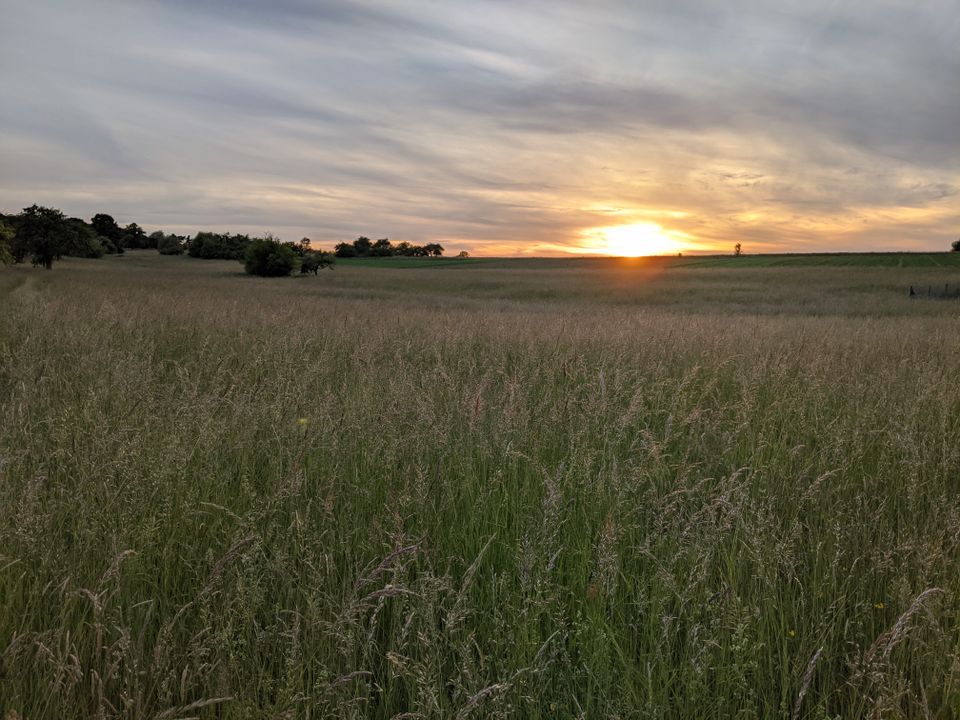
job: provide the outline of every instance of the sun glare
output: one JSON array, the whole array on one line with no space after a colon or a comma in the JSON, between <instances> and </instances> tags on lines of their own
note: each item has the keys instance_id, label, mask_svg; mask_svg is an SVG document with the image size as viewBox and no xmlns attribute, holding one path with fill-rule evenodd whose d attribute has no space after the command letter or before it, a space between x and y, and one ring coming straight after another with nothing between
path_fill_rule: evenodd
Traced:
<instances>
[{"instance_id":1,"label":"sun glare","mask_svg":"<svg viewBox=\"0 0 960 720\"><path fill-rule=\"evenodd\" d=\"M677 253L683 249L680 239L675 237L678 233L666 230L654 223L635 223L622 225L596 228L587 232L586 235L590 248L608 255L627 257L636 257Z\"/></svg>"}]
</instances>

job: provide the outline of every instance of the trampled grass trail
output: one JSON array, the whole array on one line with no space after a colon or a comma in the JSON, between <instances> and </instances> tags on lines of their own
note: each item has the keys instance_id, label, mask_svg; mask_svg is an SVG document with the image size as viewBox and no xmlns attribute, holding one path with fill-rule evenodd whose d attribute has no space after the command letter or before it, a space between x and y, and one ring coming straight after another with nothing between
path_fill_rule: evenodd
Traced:
<instances>
[{"instance_id":1,"label":"trampled grass trail","mask_svg":"<svg viewBox=\"0 0 960 720\"><path fill-rule=\"evenodd\" d=\"M315 278L257 280L240 276L234 264L136 256L58 265L28 303L6 294L0 326L0 711L28 718L331 717L952 718L960 707L960 327L956 305L911 302L900 293L904 269L864 268L843 276L815 269L687 270L605 265L583 269L478 264L440 270L343 267ZM4 288L30 270L14 267L0 273Z\"/></svg>"}]
</instances>

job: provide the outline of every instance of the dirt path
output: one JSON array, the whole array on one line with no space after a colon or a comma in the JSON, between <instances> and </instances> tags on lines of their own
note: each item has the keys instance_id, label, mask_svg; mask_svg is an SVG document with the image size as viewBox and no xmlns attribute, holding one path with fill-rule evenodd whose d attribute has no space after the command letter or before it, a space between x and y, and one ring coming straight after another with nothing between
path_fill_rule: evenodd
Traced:
<instances>
[{"instance_id":1,"label":"dirt path","mask_svg":"<svg viewBox=\"0 0 960 720\"><path fill-rule=\"evenodd\" d=\"M11 268L0 273L0 301L11 301L16 300L20 301L36 297L39 293L36 286L37 280L33 272L20 268Z\"/></svg>"}]
</instances>

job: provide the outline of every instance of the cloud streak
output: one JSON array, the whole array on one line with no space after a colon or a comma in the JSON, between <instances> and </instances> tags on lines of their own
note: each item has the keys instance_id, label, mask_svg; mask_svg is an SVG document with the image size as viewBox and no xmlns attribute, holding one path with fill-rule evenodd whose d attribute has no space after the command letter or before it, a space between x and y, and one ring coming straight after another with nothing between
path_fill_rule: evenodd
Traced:
<instances>
[{"instance_id":1,"label":"cloud streak","mask_svg":"<svg viewBox=\"0 0 960 720\"><path fill-rule=\"evenodd\" d=\"M960 11L947 0L775 3L676 0L646 3L515 0L452 2L149 1L7 3L0 41L0 189L7 212L35 202L56 205L77 216L107 210L122 220L173 230L271 230L291 240L306 235L326 244L365 234L504 255L578 249L593 227L653 221L689 240L691 249L726 248L738 241L751 250L945 249L960 225L955 196L960 188L960 54Z\"/></svg>"}]
</instances>

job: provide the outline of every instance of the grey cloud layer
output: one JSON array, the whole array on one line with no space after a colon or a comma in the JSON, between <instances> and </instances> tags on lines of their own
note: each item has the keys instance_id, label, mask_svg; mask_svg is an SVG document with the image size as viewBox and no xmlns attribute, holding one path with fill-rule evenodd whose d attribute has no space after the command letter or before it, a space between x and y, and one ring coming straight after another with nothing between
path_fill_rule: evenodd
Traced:
<instances>
[{"instance_id":1,"label":"grey cloud layer","mask_svg":"<svg viewBox=\"0 0 960 720\"><path fill-rule=\"evenodd\" d=\"M423 241L438 239L453 247L536 250L538 246L575 243L582 229L612 222L602 206L670 216L664 223L710 244L745 238L759 247L943 247L960 223L955 197L960 187L960 9L947 0L843 2L553 2L490 0L467 2L332 2L227 0L66 3L0 1L0 194L5 211L41 201L84 216L103 209L150 226L263 230L333 241L363 233Z\"/></svg>"}]
</instances>

